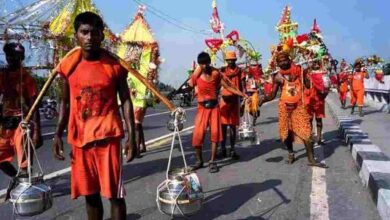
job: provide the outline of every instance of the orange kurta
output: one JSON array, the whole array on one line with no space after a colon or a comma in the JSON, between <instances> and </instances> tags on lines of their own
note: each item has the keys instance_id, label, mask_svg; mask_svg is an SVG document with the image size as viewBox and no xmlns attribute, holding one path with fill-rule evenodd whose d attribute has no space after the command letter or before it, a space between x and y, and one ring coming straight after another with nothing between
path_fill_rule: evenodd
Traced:
<instances>
[{"instance_id":1,"label":"orange kurta","mask_svg":"<svg viewBox=\"0 0 390 220\"><path fill-rule=\"evenodd\" d=\"M217 102L218 96L218 92L221 87L221 76L219 72L214 71L210 81L203 80L201 76L197 76L193 75L191 79L192 85L196 87L198 92L197 96L198 106L194 124L194 129L192 143L193 148L201 148L203 145L204 139L206 132L208 126L211 134L210 136L211 142L214 143L221 142L223 137L222 134L220 109L217 103L214 108L206 109L201 103L205 101L212 100Z\"/></svg>"},{"instance_id":2,"label":"orange kurta","mask_svg":"<svg viewBox=\"0 0 390 220\"><path fill-rule=\"evenodd\" d=\"M290 69L285 71L281 70L280 72L282 76L290 75L296 77L296 78L292 83L285 79L282 86L282 90L281 97L279 103L279 129L280 137L284 142L287 138L289 133L291 132L293 136L294 142L301 142L304 140L309 140L311 136L310 116L308 113L307 109L302 100L302 86L300 72L300 67L293 65ZM287 109L287 105L293 105L296 107L293 109Z\"/></svg>"},{"instance_id":3,"label":"orange kurta","mask_svg":"<svg viewBox=\"0 0 390 220\"><path fill-rule=\"evenodd\" d=\"M72 146L72 171L71 178L72 186L71 190L72 198L98 193L107 198L117 198L124 195L120 193L122 188L121 179L121 161L120 140L124 135L123 127L119 112L119 107L117 101L117 94L119 82L126 79L127 71L121 67L119 63L107 54L102 53L100 59L96 61L80 60L73 72L69 72L69 68L75 60L73 56L67 59L63 60L61 66L57 70L61 75L67 79L70 90L70 111L68 127L68 141Z\"/></svg>"},{"instance_id":4,"label":"orange kurta","mask_svg":"<svg viewBox=\"0 0 390 220\"><path fill-rule=\"evenodd\" d=\"M364 86L364 79L366 75L366 73L364 72L357 72L353 74L352 79L351 99L351 104L353 105L364 106L364 95L365 91Z\"/></svg>"},{"instance_id":5,"label":"orange kurta","mask_svg":"<svg viewBox=\"0 0 390 220\"><path fill-rule=\"evenodd\" d=\"M339 73L338 76L339 90L338 88L339 96L340 101L345 101L347 96L348 88L348 77L346 73Z\"/></svg>"},{"instance_id":6,"label":"orange kurta","mask_svg":"<svg viewBox=\"0 0 390 220\"><path fill-rule=\"evenodd\" d=\"M238 126L239 124L240 106L240 97L232 93L226 89L222 87L221 93L222 99L220 100L221 116L221 123L225 125L233 125ZM242 78L242 73L241 68L237 67L233 69L226 67L225 71L223 72L224 76L228 78L231 82L234 87L239 88L241 92L242 90L241 82Z\"/></svg>"},{"instance_id":7,"label":"orange kurta","mask_svg":"<svg viewBox=\"0 0 390 220\"><path fill-rule=\"evenodd\" d=\"M37 87L35 81L28 71L23 68L13 72L0 72L0 93L2 96L2 110L1 114L4 120L7 118L15 118L21 122L21 116L27 114L29 107L25 100L30 100L30 101L38 95ZM17 156L19 166L23 168L27 167L27 161L23 159L23 154L22 131L20 127L16 127L13 129L8 129L4 127L2 123L0 123L0 162L11 162L14 156Z\"/></svg>"}]
</instances>

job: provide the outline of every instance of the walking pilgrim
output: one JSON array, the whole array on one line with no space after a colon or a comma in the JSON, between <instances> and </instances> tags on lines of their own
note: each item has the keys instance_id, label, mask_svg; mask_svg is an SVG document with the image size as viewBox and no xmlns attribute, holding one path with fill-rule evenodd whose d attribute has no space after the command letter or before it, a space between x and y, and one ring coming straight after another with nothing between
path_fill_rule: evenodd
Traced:
<instances>
[{"instance_id":1,"label":"walking pilgrim","mask_svg":"<svg viewBox=\"0 0 390 220\"><path fill-rule=\"evenodd\" d=\"M222 127L223 139L221 143L221 148L220 157L227 157L226 145L227 139L227 129L229 128L230 147L229 156L233 159L238 160L240 156L236 153L235 146L236 139L237 133L237 126L239 126L240 120L240 96L233 93L223 86L221 89L221 97L219 104L221 111L221 121ZM243 83L244 75L240 67L239 68L236 64L237 57L235 51L228 51L225 55L225 59L228 65L221 70L224 77L228 78L231 83L238 89L243 92Z\"/></svg>"},{"instance_id":2,"label":"walking pilgrim","mask_svg":"<svg viewBox=\"0 0 390 220\"><path fill-rule=\"evenodd\" d=\"M8 176L12 178L6 194L6 200L10 198L10 193L16 183L14 178L17 174L17 170L11 163L16 154L18 165L22 173L27 173L27 161L25 157L22 140L23 136L21 127L19 125L36 99L38 94L36 83L30 72L23 67L22 63L25 57L25 48L19 43L10 42L5 44L3 50L6 56L7 64L6 69L0 69L0 144L0 169ZM32 139L36 148L42 147L42 140L40 128L40 120L39 113L36 112L33 116Z\"/></svg>"},{"instance_id":3,"label":"walking pilgrim","mask_svg":"<svg viewBox=\"0 0 390 220\"><path fill-rule=\"evenodd\" d=\"M125 194L122 181L122 173L121 140L124 136L123 124L120 116L117 95L120 97L124 119L128 134L128 139L125 144L126 163L132 161L136 152L136 147L134 129L134 114L128 86L126 81L128 72L119 64L117 60L100 47L104 37L104 23L98 15L91 12L85 12L76 16L74 23L75 37L80 47L76 52L62 61L57 71L64 82L61 89L63 96L60 103L60 112L58 125L53 142L53 150L55 158L64 161L62 136L67 122L68 142L72 147L71 160L71 198L76 199L81 196L85 197L88 219L103 219L103 207L101 196L109 199L111 206L111 219L126 219L126 204L124 198Z\"/></svg>"},{"instance_id":4,"label":"walking pilgrim","mask_svg":"<svg viewBox=\"0 0 390 220\"><path fill-rule=\"evenodd\" d=\"M279 131L280 137L286 146L288 151L288 163L291 164L295 162L295 154L293 148L293 143L303 143L305 146L309 166L315 166L323 168L327 167L326 165L315 160L314 155L313 144L311 138L311 127L310 116L306 106L303 101L303 94L304 86L302 83L302 75L301 67L292 62L288 53L283 52L279 52L276 57L276 62L280 69L274 77L274 85L271 96L266 96L264 100L260 102L262 104L275 99L278 90L281 89L281 95L279 103Z\"/></svg>"},{"instance_id":5,"label":"walking pilgrim","mask_svg":"<svg viewBox=\"0 0 390 220\"><path fill-rule=\"evenodd\" d=\"M328 88L325 87L323 80L323 75L327 74L327 70L324 70L320 60L316 60L311 63L311 69L305 78L306 88L304 93L305 97L305 103L307 107L312 127L313 129L313 121L315 118L317 143L319 145L323 145L324 143L322 139L323 120L325 117L325 99L328 94Z\"/></svg>"},{"instance_id":6,"label":"walking pilgrim","mask_svg":"<svg viewBox=\"0 0 390 220\"><path fill-rule=\"evenodd\" d=\"M217 152L218 143L223 141L221 121L221 114L220 105L218 105L218 94L222 86L231 93L246 98L248 97L243 93L230 82L230 80L223 75L215 68L211 66L211 59L208 53L203 52L198 55L197 61L199 65L195 70L188 83L189 88L197 88L197 100L198 104L197 111L194 123L194 129L192 141L192 144L195 150L197 161L193 167L194 170L202 168L204 163L202 149L207 127L210 127L211 139L211 157L209 163L209 169L210 173L214 173L220 171L215 161Z\"/></svg>"},{"instance_id":7,"label":"walking pilgrim","mask_svg":"<svg viewBox=\"0 0 390 220\"><path fill-rule=\"evenodd\" d=\"M341 62L340 67L340 71L337 75L337 88L339 95L339 99L341 104L341 108L344 109L346 108L346 102L347 94L349 90L348 85L348 77L347 66L348 68L346 61L343 59Z\"/></svg>"},{"instance_id":8,"label":"walking pilgrim","mask_svg":"<svg viewBox=\"0 0 390 220\"><path fill-rule=\"evenodd\" d=\"M354 71L352 75L351 76L350 84L351 90L351 106L352 104L351 114L354 114L355 108L357 104L359 111L359 116L362 117L364 116L363 108L364 104L364 98L365 92L364 81L365 77L368 80L369 76L367 72L363 70L363 65L362 61L359 59L355 61L354 66Z\"/></svg>"}]
</instances>

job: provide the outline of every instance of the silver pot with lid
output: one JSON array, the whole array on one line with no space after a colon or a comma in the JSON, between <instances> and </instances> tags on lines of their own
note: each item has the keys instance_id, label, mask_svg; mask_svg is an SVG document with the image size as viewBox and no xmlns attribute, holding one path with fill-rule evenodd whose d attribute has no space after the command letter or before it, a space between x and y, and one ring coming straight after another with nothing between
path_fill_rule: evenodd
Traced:
<instances>
[{"instance_id":1,"label":"silver pot with lid","mask_svg":"<svg viewBox=\"0 0 390 220\"><path fill-rule=\"evenodd\" d=\"M202 208L204 195L202 189L199 179L196 173L188 169L180 136L179 121L183 121L185 114L184 110L179 108L175 112L173 124L174 126L174 135L173 135L166 174L166 178L157 188L156 197L156 201L159 211L172 217L183 217L190 216L198 212ZM178 136L180 150L184 164L184 168L176 169L171 169L172 154L175 145L176 135Z\"/></svg>"},{"instance_id":2,"label":"silver pot with lid","mask_svg":"<svg viewBox=\"0 0 390 220\"><path fill-rule=\"evenodd\" d=\"M11 191L10 196L10 202L13 203L14 211L15 214L21 216L33 216L41 213L51 208L52 204L51 187L46 184L43 179L43 174L35 173L30 176L26 174L20 175L16 177L17 186Z\"/></svg>"},{"instance_id":3,"label":"silver pot with lid","mask_svg":"<svg viewBox=\"0 0 390 220\"><path fill-rule=\"evenodd\" d=\"M158 206L160 211L164 213L175 217L186 216L190 216L196 213L201 209L203 201L204 195L199 180L197 176L194 172L185 171L185 169L175 169L168 172L168 179L161 184L158 191L158 196L157 200Z\"/></svg>"}]
</instances>

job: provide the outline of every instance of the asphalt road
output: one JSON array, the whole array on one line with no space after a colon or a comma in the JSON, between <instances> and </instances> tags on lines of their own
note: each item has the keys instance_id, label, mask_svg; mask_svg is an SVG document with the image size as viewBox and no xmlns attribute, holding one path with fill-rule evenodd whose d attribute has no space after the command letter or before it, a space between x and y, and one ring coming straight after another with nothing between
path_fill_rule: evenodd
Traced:
<instances>
[{"instance_id":1,"label":"asphalt road","mask_svg":"<svg viewBox=\"0 0 390 220\"><path fill-rule=\"evenodd\" d=\"M297 219L301 220L310 219L333 219L374 220L379 219L375 206L367 191L362 185L354 166L353 161L347 147L343 145L337 134L335 122L330 116L324 122L324 137L326 141L326 146L316 148L316 155L330 166L327 170L316 168L308 167L304 149L302 145L295 145L298 161L291 166L285 163L287 153L282 144L278 139L277 106L275 102L262 107L262 114L257 127L262 139L260 146L252 145L248 142L240 142L237 147L238 152L241 156L240 161L223 160L219 162L220 172L216 174L209 174L207 168L201 169L198 173L205 195L205 199L202 210L190 219ZM160 148L147 152L144 157L124 166L124 172L128 219L170 219L170 217L162 214L158 211L156 204L156 186L164 180L170 143L161 143ZM86 219L84 199L70 200L69 173L47 182L53 186L54 196L54 206L46 212L31 219ZM195 161L191 141L192 133L188 132L182 136L187 160L190 164ZM12 215L11 204L1 204L0 209L0 219L10 219ZM175 167L182 167L182 161L179 152L175 149L173 157L173 163ZM104 217L108 220L110 212L108 201L104 201L105 211ZM209 158L209 145L206 141L205 154L205 161Z\"/></svg>"},{"instance_id":2,"label":"asphalt road","mask_svg":"<svg viewBox=\"0 0 390 220\"><path fill-rule=\"evenodd\" d=\"M45 174L52 173L56 171L61 170L70 166L69 154L70 150L70 146L66 144L66 135L63 137L66 159L65 161L61 161L54 159L52 152L52 134L55 130L57 122L57 119L51 120L45 120L42 114L41 121L42 133L44 137L44 144L38 151L38 156L41 164L43 168ZM168 110L164 105L158 105L154 108L149 108L147 111L144 123L144 132L146 141L157 138L170 132L167 128L166 124L169 119L169 115ZM194 120L196 109L195 103L192 107L187 107L187 121L185 124L185 128L192 125ZM9 178L0 171L0 190L1 190L7 187L9 182Z\"/></svg>"}]
</instances>

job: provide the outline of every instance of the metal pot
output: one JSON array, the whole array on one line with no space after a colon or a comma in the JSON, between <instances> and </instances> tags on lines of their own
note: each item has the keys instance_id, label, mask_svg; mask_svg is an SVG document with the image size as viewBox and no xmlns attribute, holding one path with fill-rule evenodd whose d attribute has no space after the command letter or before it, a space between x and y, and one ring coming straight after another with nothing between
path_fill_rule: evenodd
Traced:
<instances>
[{"instance_id":1,"label":"metal pot","mask_svg":"<svg viewBox=\"0 0 390 220\"><path fill-rule=\"evenodd\" d=\"M256 132L252 126L248 123L247 122L243 122L239 128L238 132L239 134L239 138L242 140L254 140L257 136Z\"/></svg>"},{"instance_id":2,"label":"metal pot","mask_svg":"<svg viewBox=\"0 0 390 220\"><path fill-rule=\"evenodd\" d=\"M175 130L175 120L176 119L172 118L167 122L167 126L168 130L173 131ZM183 130L184 126L184 124L183 123L179 121L178 123L178 127L179 131Z\"/></svg>"},{"instance_id":3,"label":"metal pot","mask_svg":"<svg viewBox=\"0 0 390 220\"><path fill-rule=\"evenodd\" d=\"M200 183L196 173L187 171L183 169L177 169L171 170L168 174L168 179L161 184L162 188L158 188L158 195L157 201L160 211L164 213L175 217L188 216L193 215L201 209L204 197Z\"/></svg>"},{"instance_id":4,"label":"metal pot","mask_svg":"<svg viewBox=\"0 0 390 220\"><path fill-rule=\"evenodd\" d=\"M14 209L14 214L21 216L33 216L41 213L51 208L52 204L51 188L45 183L41 174L33 174L31 177L31 183L27 174L16 177L17 185L10 193L10 202L13 203Z\"/></svg>"},{"instance_id":5,"label":"metal pot","mask_svg":"<svg viewBox=\"0 0 390 220\"><path fill-rule=\"evenodd\" d=\"M323 77L322 75L325 90L329 90L330 86L331 88L331 83L330 78L327 74L323 74Z\"/></svg>"}]
</instances>

